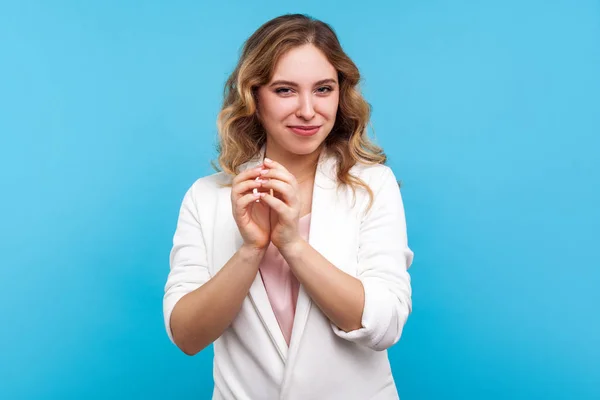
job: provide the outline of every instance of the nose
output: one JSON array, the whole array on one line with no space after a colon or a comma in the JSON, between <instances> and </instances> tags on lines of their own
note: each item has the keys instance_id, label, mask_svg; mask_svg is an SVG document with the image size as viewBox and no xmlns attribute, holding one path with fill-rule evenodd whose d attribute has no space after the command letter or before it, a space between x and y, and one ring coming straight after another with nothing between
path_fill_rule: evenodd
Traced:
<instances>
[{"instance_id":1,"label":"nose","mask_svg":"<svg viewBox=\"0 0 600 400\"><path fill-rule=\"evenodd\" d=\"M305 120L310 120L315 116L315 112L312 100L312 96L309 94L299 97L299 102L298 107L296 112L296 116Z\"/></svg>"}]
</instances>

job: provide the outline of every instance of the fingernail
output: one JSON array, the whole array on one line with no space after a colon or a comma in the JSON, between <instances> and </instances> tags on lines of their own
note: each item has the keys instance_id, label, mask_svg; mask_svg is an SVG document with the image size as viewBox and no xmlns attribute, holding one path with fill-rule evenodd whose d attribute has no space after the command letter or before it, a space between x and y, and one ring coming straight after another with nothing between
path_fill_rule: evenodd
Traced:
<instances>
[{"instance_id":1,"label":"fingernail","mask_svg":"<svg viewBox=\"0 0 600 400\"><path fill-rule=\"evenodd\" d=\"M264 161L266 163L270 163L273 161L271 159L267 158L265 158Z\"/></svg>"},{"instance_id":2,"label":"fingernail","mask_svg":"<svg viewBox=\"0 0 600 400\"><path fill-rule=\"evenodd\" d=\"M260 174L263 175L267 174L269 171L269 170L264 169L260 171Z\"/></svg>"}]
</instances>

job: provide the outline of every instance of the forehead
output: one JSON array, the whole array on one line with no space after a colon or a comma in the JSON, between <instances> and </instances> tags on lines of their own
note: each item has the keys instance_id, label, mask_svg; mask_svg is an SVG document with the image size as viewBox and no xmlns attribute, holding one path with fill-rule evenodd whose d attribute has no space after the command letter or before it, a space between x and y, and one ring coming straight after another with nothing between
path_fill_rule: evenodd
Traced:
<instances>
[{"instance_id":1,"label":"forehead","mask_svg":"<svg viewBox=\"0 0 600 400\"><path fill-rule=\"evenodd\" d=\"M296 82L300 84L305 83L310 83L325 79L337 79L337 72L334 67L323 53L313 45L309 44L303 46L297 47L290 50L282 55L275 66L272 81L279 80L287 80Z\"/></svg>"}]
</instances>

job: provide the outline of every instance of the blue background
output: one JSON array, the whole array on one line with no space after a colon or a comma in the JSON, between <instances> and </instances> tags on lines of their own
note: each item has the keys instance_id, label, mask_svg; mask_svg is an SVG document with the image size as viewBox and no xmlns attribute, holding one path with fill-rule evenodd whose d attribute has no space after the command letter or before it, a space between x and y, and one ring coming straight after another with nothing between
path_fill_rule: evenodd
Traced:
<instances>
[{"instance_id":1,"label":"blue background","mask_svg":"<svg viewBox=\"0 0 600 400\"><path fill-rule=\"evenodd\" d=\"M182 196L195 179L210 172L223 82L234 66L242 42L263 22L285 12L305 12L331 23L364 75L364 93L374 108L373 124L377 141L387 150L391 166L403 184L410 245L417 254L412 269L415 306L400 343L389 352L402 399L600 399L600 263L598 259L600 220L600 3L596 1L468 1L338 2L306 1L299 3L266 2L132 1L4 1L0 3L0 177L2 181L0 247L0 399L98 399L209 398L212 388L211 349L189 358L168 341L162 322L162 294L168 270L168 255Z\"/></svg>"}]
</instances>

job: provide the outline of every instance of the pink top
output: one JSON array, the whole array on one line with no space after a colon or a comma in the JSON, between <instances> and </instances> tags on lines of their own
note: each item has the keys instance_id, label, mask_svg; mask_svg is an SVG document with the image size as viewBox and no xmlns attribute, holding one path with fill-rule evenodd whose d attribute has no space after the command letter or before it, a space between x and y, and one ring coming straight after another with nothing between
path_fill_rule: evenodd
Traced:
<instances>
[{"instance_id":1,"label":"pink top","mask_svg":"<svg viewBox=\"0 0 600 400\"><path fill-rule=\"evenodd\" d=\"M290 342L299 288L299 283L285 260L276 247L271 242L259 266L259 270L272 308L286 341L289 347ZM301 236L304 240L308 240L310 224L310 213L299 219L299 231Z\"/></svg>"}]
</instances>

